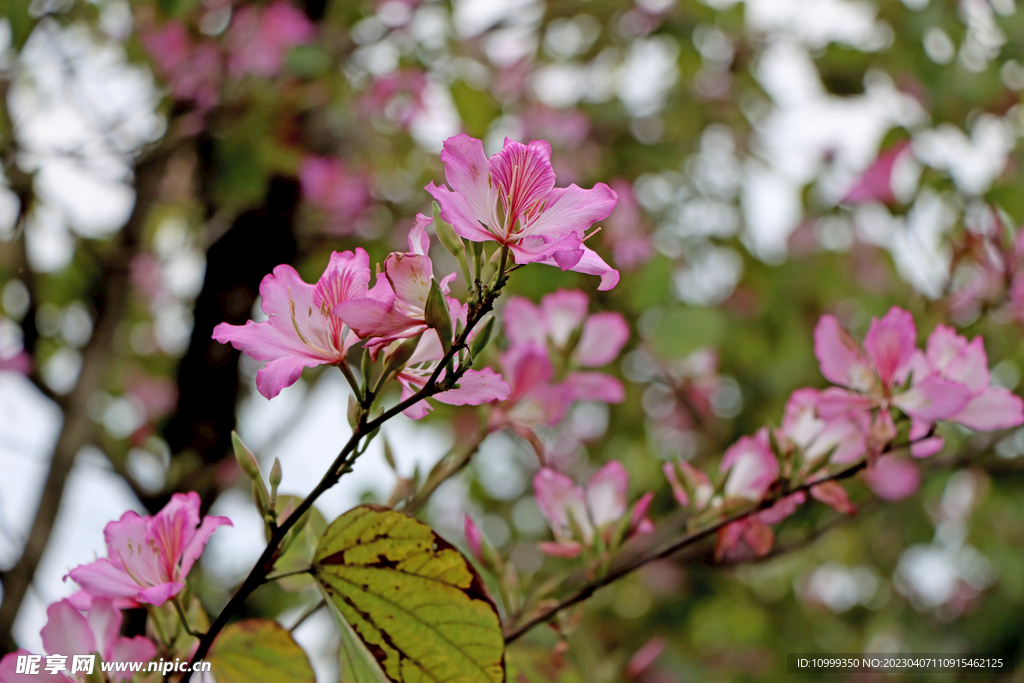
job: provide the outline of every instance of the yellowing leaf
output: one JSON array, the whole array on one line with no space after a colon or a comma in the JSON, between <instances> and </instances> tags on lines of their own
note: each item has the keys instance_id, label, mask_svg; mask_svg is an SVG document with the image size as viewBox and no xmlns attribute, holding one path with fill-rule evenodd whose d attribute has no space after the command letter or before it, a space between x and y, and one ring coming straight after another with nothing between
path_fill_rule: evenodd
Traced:
<instances>
[{"instance_id":1,"label":"yellowing leaf","mask_svg":"<svg viewBox=\"0 0 1024 683\"><path fill-rule=\"evenodd\" d=\"M500 683L505 680L503 639L497 612L480 578L464 556L424 524L403 513L365 504L341 516L328 527L314 556L313 573L334 606L367 647L389 680L398 683Z\"/></svg>"},{"instance_id":2,"label":"yellowing leaf","mask_svg":"<svg viewBox=\"0 0 1024 683\"><path fill-rule=\"evenodd\" d=\"M306 654L294 640L287 630L275 621L264 619L248 619L228 625L217 638L208 656L211 666L211 672L219 683L315 683L315 676Z\"/></svg>"}]
</instances>

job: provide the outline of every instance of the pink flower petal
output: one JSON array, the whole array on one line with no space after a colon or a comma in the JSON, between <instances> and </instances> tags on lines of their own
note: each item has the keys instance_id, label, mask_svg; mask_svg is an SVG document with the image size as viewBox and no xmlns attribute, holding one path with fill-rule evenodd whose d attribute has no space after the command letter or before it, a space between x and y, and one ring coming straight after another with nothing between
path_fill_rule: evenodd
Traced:
<instances>
[{"instance_id":1,"label":"pink flower petal","mask_svg":"<svg viewBox=\"0 0 1024 683\"><path fill-rule=\"evenodd\" d=\"M613 210L617 202L617 195L605 183L599 183L589 190L582 189L574 184L567 187L552 189L547 196L545 209L522 233L522 237L535 236L543 236L551 238L559 238L573 232L581 236L596 221L606 218Z\"/></svg>"},{"instance_id":2,"label":"pink flower petal","mask_svg":"<svg viewBox=\"0 0 1024 683\"><path fill-rule=\"evenodd\" d=\"M629 339L630 331L627 323L621 314L614 312L605 312L592 315L585 322L580 340L574 354L578 363L585 367L600 367L615 360Z\"/></svg>"},{"instance_id":3,"label":"pink flower petal","mask_svg":"<svg viewBox=\"0 0 1024 683\"><path fill-rule=\"evenodd\" d=\"M96 640L96 649L105 660L109 660L111 648L118 636L122 622L122 613L116 609L110 599L98 598L93 600L86 616L90 629Z\"/></svg>"},{"instance_id":4,"label":"pink flower petal","mask_svg":"<svg viewBox=\"0 0 1024 683\"><path fill-rule=\"evenodd\" d=\"M551 152L550 145L545 141L532 141L527 146L506 137L502 150L490 159L489 166L493 181L498 187L499 197L503 204L508 223L513 226L522 218L526 222L528 216L537 210L541 201L547 198L549 202L557 201L548 197L555 185L555 175L550 161Z\"/></svg>"},{"instance_id":5,"label":"pink flower petal","mask_svg":"<svg viewBox=\"0 0 1024 683\"><path fill-rule=\"evenodd\" d=\"M960 383L944 380L935 373L912 385L907 391L893 397L892 404L899 408L916 420L928 422L953 418L964 408L971 399L972 391Z\"/></svg>"},{"instance_id":6,"label":"pink flower petal","mask_svg":"<svg viewBox=\"0 0 1024 683\"><path fill-rule=\"evenodd\" d=\"M589 304L589 298L583 291L561 289L543 297L540 304L541 311L547 334L556 347L563 349L572 335L584 322Z\"/></svg>"},{"instance_id":7,"label":"pink flower petal","mask_svg":"<svg viewBox=\"0 0 1024 683\"><path fill-rule=\"evenodd\" d=\"M723 490L727 497L739 497L757 501L762 499L779 474L779 463L769 446L766 429L762 428L756 435L743 437L727 449L721 462L720 471L729 473Z\"/></svg>"},{"instance_id":8,"label":"pink flower petal","mask_svg":"<svg viewBox=\"0 0 1024 683\"><path fill-rule=\"evenodd\" d=\"M655 636L639 649L628 662L625 671L627 679L638 679L651 668L664 649L667 641L661 636Z\"/></svg>"},{"instance_id":9,"label":"pink flower petal","mask_svg":"<svg viewBox=\"0 0 1024 683\"><path fill-rule=\"evenodd\" d=\"M598 372L572 372L566 379L567 383L573 388L576 399L582 401L597 401L616 404L622 402L625 397L625 389L619 380L607 374Z\"/></svg>"},{"instance_id":10,"label":"pink flower petal","mask_svg":"<svg viewBox=\"0 0 1024 683\"><path fill-rule=\"evenodd\" d=\"M810 487L810 493L815 499L828 505L838 512L848 515L852 515L856 513L856 508L850 501L845 488L837 482L833 481L829 481Z\"/></svg>"},{"instance_id":11,"label":"pink flower petal","mask_svg":"<svg viewBox=\"0 0 1024 683\"><path fill-rule=\"evenodd\" d=\"M823 376L832 383L862 391L869 389L873 380L873 373L866 359L850 336L841 326L835 316L825 315L819 321L814 332L815 353Z\"/></svg>"},{"instance_id":12,"label":"pink flower petal","mask_svg":"<svg viewBox=\"0 0 1024 683\"><path fill-rule=\"evenodd\" d=\"M40 661L37 674L17 673L18 657L27 656L33 654L23 648L4 655L0 662L0 682L5 683L69 683L70 679L62 674L49 674L45 668L45 658Z\"/></svg>"},{"instance_id":13,"label":"pink flower petal","mask_svg":"<svg viewBox=\"0 0 1024 683\"><path fill-rule=\"evenodd\" d=\"M481 370L468 369L458 382L459 387L437 394L432 398L450 405L479 405L496 401L502 401L508 399L511 389L498 373L488 367Z\"/></svg>"},{"instance_id":14,"label":"pink flower petal","mask_svg":"<svg viewBox=\"0 0 1024 683\"><path fill-rule=\"evenodd\" d=\"M408 242L409 252L415 254L423 256L429 256L430 240L425 228L433 222L433 217L418 213L415 217L414 224L409 233Z\"/></svg>"},{"instance_id":15,"label":"pink flower petal","mask_svg":"<svg viewBox=\"0 0 1024 683\"><path fill-rule=\"evenodd\" d=\"M40 632L44 648L49 654L64 654L70 656L76 654L90 654L98 651L96 640L87 620L68 600L64 599L49 606L47 610L48 621Z\"/></svg>"},{"instance_id":16,"label":"pink flower petal","mask_svg":"<svg viewBox=\"0 0 1024 683\"><path fill-rule=\"evenodd\" d=\"M663 471L670 484L674 497L680 506L685 507L689 507L689 496L678 476L675 464L667 461L663 466Z\"/></svg>"},{"instance_id":17,"label":"pink flower petal","mask_svg":"<svg viewBox=\"0 0 1024 683\"><path fill-rule=\"evenodd\" d=\"M162 605L168 600L174 597L184 589L185 585L179 582L169 582L144 589L138 595L138 602L145 604L150 604L156 606Z\"/></svg>"},{"instance_id":18,"label":"pink flower petal","mask_svg":"<svg viewBox=\"0 0 1024 683\"><path fill-rule=\"evenodd\" d=\"M450 192L444 188L448 201L431 191L431 185L426 188L441 205L442 217L456 228L460 235L472 240L469 235L462 234L459 229L469 227L471 232L483 231L491 240L495 237L480 226L480 222L490 226L493 217L496 192L492 193L490 189L493 184L490 166L483 150L482 142L465 134L459 134L444 141L443 150L440 157L445 166L446 179L454 192ZM460 201L450 201L457 197Z\"/></svg>"},{"instance_id":19,"label":"pink flower petal","mask_svg":"<svg viewBox=\"0 0 1024 683\"><path fill-rule=\"evenodd\" d=\"M907 460L891 455L880 458L864 472L864 478L868 485L878 496L884 500L892 501L904 499L914 494L920 486L920 475L915 465Z\"/></svg>"},{"instance_id":20,"label":"pink flower petal","mask_svg":"<svg viewBox=\"0 0 1024 683\"><path fill-rule=\"evenodd\" d=\"M179 577L185 578L193 564L198 559L211 535L221 526L234 526L229 517L208 515L203 518L201 523L196 530L189 543L182 551Z\"/></svg>"},{"instance_id":21,"label":"pink flower petal","mask_svg":"<svg viewBox=\"0 0 1024 683\"><path fill-rule=\"evenodd\" d=\"M952 419L972 429L980 431L988 431L1018 426L1024 423L1024 400L1003 387L991 387L986 390L972 397L960 412Z\"/></svg>"},{"instance_id":22,"label":"pink flower petal","mask_svg":"<svg viewBox=\"0 0 1024 683\"><path fill-rule=\"evenodd\" d=\"M911 422L911 427L909 431L909 439L913 442L911 446L911 455L918 458L929 457L940 451L945 443L943 437L933 436L928 438L924 438L933 428L933 424L929 422L915 421Z\"/></svg>"},{"instance_id":23,"label":"pink flower petal","mask_svg":"<svg viewBox=\"0 0 1024 683\"><path fill-rule=\"evenodd\" d=\"M89 564L79 566L69 572L69 577L77 583L92 596L96 596L130 600L135 604L140 587L129 575L106 559L102 558Z\"/></svg>"},{"instance_id":24,"label":"pink flower petal","mask_svg":"<svg viewBox=\"0 0 1024 683\"><path fill-rule=\"evenodd\" d=\"M647 519L647 514L654 497L654 492L647 492L635 503L630 515L630 531L633 533L647 533L654 530L653 522Z\"/></svg>"},{"instance_id":25,"label":"pink flower petal","mask_svg":"<svg viewBox=\"0 0 1024 683\"><path fill-rule=\"evenodd\" d=\"M903 380L910 361L916 350L916 329L912 315L906 311L893 306L883 318L873 320L864 341L864 347L884 386L890 386L895 382Z\"/></svg>"},{"instance_id":26,"label":"pink flower petal","mask_svg":"<svg viewBox=\"0 0 1024 683\"><path fill-rule=\"evenodd\" d=\"M766 524L777 524L792 515L805 501L807 496L802 492L797 492L776 501L773 505L757 514L756 519Z\"/></svg>"},{"instance_id":27,"label":"pink flower petal","mask_svg":"<svg viewBox=\"0 0 1024 683\"><path fill-rule=\"evenodd\" d=\"M539 507L556 534L565 538L571 538L573 534L570 522L570 515L586 537L580 540L589 543L592 537L592 530L589 524L589 517L583 490L568 477L552 469L545 467L538 471L533 480L534 494Z\"/></svg>"},{"instance_id":28,"label":"pink flower petal","mask_svg":"<svg viewBox=\"0 0 1024 683\"><path fill-rule=\"evenodd\" d=\"M147 662L155 657L156 649L153 643L141 636L132 638L122 637L115 640L108 655L103 656L105 661L122 662ZM131 680L134 675L130 672L111 672L111 681L120 682L126 682Z\"/></svg>"},{"instance_id":29,"label":"pink flower petal","mask_svg":"<svg viewBox=\"0 0 1024 683\"><path fill-rule=\"evenodd\" d=\"M627 505L627 496L629 476L622 464L617 461L612 460L600 468L589 480L585 490L587 504L590 514L590 518L598 528L617 521L626 513Z\"/></svg>"},{"instance_id":30,"label":"pink flower petal","mask_svg":"<svg viewBox=\"0 0 1024 683\"><path fill-rule=\"evenodd\" d=\"M547 332L547 325L543 314L540 308L524 297L514 296L509 299L503 310L505 334L512 346L533 345L542 349L546 344Z\"/></svg>"},{"instance_id":31,"label":"pink flower petal","mask_svg":"<svg viewBox=\"0 0 1024 683\"><path fill-rule=\"evenodd\" d=\"M909 150L910 141L906 140L895 144L889 149L879 155L875 162L867 169L854 186L850 189L842 200L845 204L860 204L875 201L887 204L895 203L895 197L891 185L893 168L900 157Z\"/></svg>"}]
</instances>

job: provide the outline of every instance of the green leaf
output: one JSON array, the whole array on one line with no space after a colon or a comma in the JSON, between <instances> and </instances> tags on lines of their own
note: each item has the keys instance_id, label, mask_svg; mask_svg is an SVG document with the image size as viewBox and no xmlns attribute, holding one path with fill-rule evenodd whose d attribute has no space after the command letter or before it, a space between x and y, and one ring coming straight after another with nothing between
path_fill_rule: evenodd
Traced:
<instances>
[{"instance_id":1,"label":"green leaf","mask_svg":"<svg viewBox=\"0 0 1024 683\"><path fill-rule=\"evenodd\" d=\"M497 611L479 575L463 555L423 523L403 513L378 506L362 505L341 516L327 528L314 558L314 575L341 616L354 630L381 667L388 680L397 683L499 683L505 680L503 639Z\"/></svg>"},{"instance_id":2,"label":"green leaf","mask_svg":"<svg viewBox=\"0 0 1024 683\"><path fill-rule=\"evenodd\" d=\"M217 638L207 658L211 663L211 671L219 683L251 683L256 680L265 683L315 683L315 676L306 654L294 640L287 630L275 621L263 619L248 619L228 625Z\"/></svg>"},{"instance_id":3,"label":"green leaf","mask_svg":"<svg viewBox=\"0 0 1024 683\"><path fill-rule=\"evenodd\" d=\"M446 353L451 349L452 341L452 324L447 302L436 279L432 278L430 288L425 307L425 322L428 327L436 330L442 345Z\"/></svg>"},{"instance_id":4,"label":"green leaf","mask_svg":"<svg viewBox=\"0 0 1024 683\"><path fill-rule=\"evenodd\" d=\"M321 588L321 592L324 592L327 603L338 624L340 633L339 657L340 675L340 681L344 683L387 683L387 678L376 660L348 623L343 618L328 594Z\"/></svg>"}]
</instances>

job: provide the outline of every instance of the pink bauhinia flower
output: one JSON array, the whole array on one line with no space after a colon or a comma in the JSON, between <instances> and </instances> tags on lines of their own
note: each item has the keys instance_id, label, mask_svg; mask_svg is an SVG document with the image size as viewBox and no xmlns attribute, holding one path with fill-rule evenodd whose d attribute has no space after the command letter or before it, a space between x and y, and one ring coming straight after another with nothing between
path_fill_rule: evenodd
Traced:
<instances>
[{"instance_id":1,"label":"pink bauhinia flower","mask_svg":"<svg viewBox=\"0 0 1024 683\"><path fill-rule=\"evenodd\" d=\"M653 523L645 516L654 494L648 493L641 497L629 513L627 497L629 477L624 467L618 461L611 461L595 472L583 489L566 476L546 466L537 472L533 481L534 495L555 536L555 542L541 542L541 549L547 554L570 558L577 556L583 549L592 547L598 535L606 544L615 541L613 536L626 514L630 515L626 536L653 531Z\"/></svg>"},{"instance_id":2,"label":"pink bauhinia flower","mask_svg":"<svg viewBox=\"0 0 1024 683\"><path fill-rule=\"evenodd\" d=\"M28 651L21 649L6 655L0 661L0 682L5 683L61 683L99 680L100 665L94 664L91 677L81 671L72 673L74 655L99 655L103 662L146 662L155 656L156 649L153 643L141 636L129 638L119 636L123 617L108 599L95 599L85 616L69 600L65 599L49 605L47 611L48 621L40 633L45 652L65 657L61 670L46 671L47 660L43 659L38 673L17 672L18 656L30 655ZM131 679L134 674L130 671L111 671L109 680L115 683L122 683Z\"/></svg>"},{"instance_id":3,"label":"pink bauhinia flower","mask_svg":"<svg viewBox=\"0 0 1024 683\"><path fill-rule=\"evenodd\" d=\"M308 202L327 215L329 220L326 230L332 234L349 234L356 231L355 219L369 206L370 196L365 178L359 174L351 172L340 159L314 156L306 156L300 168L300 179L303 196Z\"/></svg>"},{"instance_id":4,"label":"pink bauhinia flower","mask_svg":"<svg viewBox=\"0 0 1024 683\"><path fill-rule=\"evenodd\" d=\"M508 427L532 444L538 453L544 453L544 448L535 432L539 428L553 426L561 420L575 399L576 390L566 382L553 381L554 369L547 349L531 343L514 346L499 356L504 376L510 382L511 391L505 402L495 406L488 423L488 430L493 431Z\"/></svg>"},{"instance_id":5,"label":"pink bauhinia flower","mask_svg":"<svg viewBox=\"0 0 1024 683\"><path fill-rule=\"evenodd\" d=\"M559 290L543 297L537 306L524 297L512 297L504 309L506 335L514 348L529 345L539 348L550 348L553 356L565 358L572 371L566 375L566 382L575 389L577 399L619 403L624 399L624 388L619 380L604 373L576 369L602 367L616 359L629 338L629 327L622 315L615 312L604 312L586 316L590 301L585 293L577 290Z\"/></svg>"},{"instance_id":6,"label":"pink bauhinia flower","mask_svg":"<svg viewBox=\"0 0 1024 683\"><path fill-rule=\"evenodd\" d=\"M818 416L817 406L822 394L818 389L802 388L793 392L787 402L780 434L799 449L804 470L816 467L826 456L830 462L839 464L854 462L867 451L867 438L870 428L870 416L863 412L838 415L827 421Z\"/></svg>"},{"instance_id":7,"label":"pink bauhinia flower","mask_svg":"<svg viewBox=\"0 0 1024 683\"><path fill-rule=\"evenodd\" d=\"M213 338L219 342L232 345L257 360L268 361L265 367L257 372L257 389L269 400L297 381L303 369L320 365L344 363L348 349L360 339L332 311L343 301L366 297L370 273L368 256L360 247L353 251L332 253L328 266L316 285L306 284L291 265L279 265L261 282L262 309L269 319L258 323L249 320L244 326L221 323L214 329Z\"/></svg>"},{"instance_id":8,"label":"pink bauhinia flower","mask_svg":"<svg viewBox=\"0 0 1024 683\"><path fill-rule=\"evenodd\" d=\"M929 337L925 354L916 354L914 376L928 377L930 373L935 373L943 379L966 388L969 397L961 409L946 418L978 431L989 431L1018 426L1024 423L1024 401L1007 389L990 385L990 375L987 356L981 336L969 341L949 327L939 324Z\"/></svg>"},{"instance_id":9,"label":"pink bauhinia flower","mask_svg":"<svg viewBox=\"0 0 1024 683\"><path fill-rule=\"evenodd\" d=\"M230 68L233 74L272 77L278 74L289 48L308 43L314 38L315 27L303 13L285 0L279 0L263 8L251 5L246 6L237 11L228 30L228 40L231 52Z\"/></svg>"},{"instance_id":10,"label":"pink bauhinia flower","mask_svg":"<svg viewBox=\"0 0 1024 683\"><path fill-rule=\"evenodd\" d=\"M916 421L928 423L953 417L965 406L970 397L970 390L960 383L947 380L935 372L922 375L914 363L916 349L916 328L911 314L894 306L882 319L873 319L864 341L864 350L860 349L835 318L829 314L821 318L814 332L815 350L822 374L828 380L845 388L830 387L822 393L817 404L818 415L826 421L875 412L867 443L872 450L877 450L896 436L896 429L890 410L897 407ZM909 386L905 386L913 371L914 377Z\"/></svg>"},{"instance_id":11,"label":"pink bauhinia flower","mask_svg":"<svg viewBox=\"0 0 1024 683\"><path fill-rule=\"evenodd\" d=\"M75 602L85 605L98 599L111 599L118 607L135 607L142 604L161 605L184 589L187 575L213 533L221 525L233 525L228 518L208 515L200 521L200 498L195 492L173 494L168 504L154 516L140 516L133 511L126 512L119 520L109 523L103 532L109 556L71 570L67 575L83 588Z\"/></svg>"},{"instance_id":12,"label":"pink bauhinia flower","mask_svg":"<svg viewBox=\"0 0 1024 683\"><path fill-rule=\"evenodd\" d=\"M608 216L616 204L616 194L606 185L600 182L588 191L571 184L568 188L556 188L550 146L546 141L532 141L527 146L506 138L503 150L487 159L480 140L461 134L445 141L441 158L446 164L446 177L451 189L431 183L426 189L440 203L442 216L462 238L477 242L493 241L511 249L516 263L523 264L535 262L556 265L562 269L602 276L599 290L609 290L617 284L620 275L583 243L584 232L596 221Z\"/></svg>"},{"instance_id":13,"label":"pink bauhinia flower","mask_svg":"<svg viewBox=\"0 0 1024 683\"><path fill-rule=\"evenodd\" d=\"M728 473L723 490L726 498L739 498L754 501L762 500L779 475L779 465L778 460L772 451L767 428L761 428L755 435L742 437L726 450L720 465L720 472Z\"/></svg>"},{"instance_id":14,"label":"pink bauhinia flower","mask_svg":"<svg viewBox=\"0 0 1024 683\"><path fill-rule=\"evenodd\" d=\"M861 204L871 202L880 202L886 204L893 204L897 201L892 188L893 170L896 164L905 153L910 153L910 141L904 140L894 145L879 156L850 189L842 199L842 203L853 204Z\"/></svg>"},{"instance_id":15,"label":"pink bauhinia flower","mask_svg":"<svg viewBox=\"0 0 1024 683\"><path fill-rule=\"evenodd\" d=\"M428 254L429 240L425 228L432 219L419 213L408 238L409 251L405 253L391 253L385 261L383 272L378 274L375 285L363 297L346 300L336 305L333 312L362 338L373 339L367 344L374 349L379 349L395 340L413 337L427 329L425 310L433 276L433 266ZM447 296L449 284L457 275L452 272L439 282L440 290ZM454 300L449 300L449 305L455 305Z\"/></svg>"}]
</instances>

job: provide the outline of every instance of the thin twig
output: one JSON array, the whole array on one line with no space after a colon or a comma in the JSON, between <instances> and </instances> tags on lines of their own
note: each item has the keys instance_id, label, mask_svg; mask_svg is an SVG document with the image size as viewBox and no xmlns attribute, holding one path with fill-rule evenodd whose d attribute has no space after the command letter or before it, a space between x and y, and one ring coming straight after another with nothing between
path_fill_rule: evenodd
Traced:
<instances>
[{"instance_id":1,"label":"thin twig","mask_svg":"<svg viewBox=\"0 0 1024 683\"><path fill-rule=\"evenodd\" d=\"M325 599L321 599L320 601L303 613L295 623L288 629L289 633L292 633L296 630L310 617L321 609L325 607L327 603Z\"/></svg>"}]
</instances>

